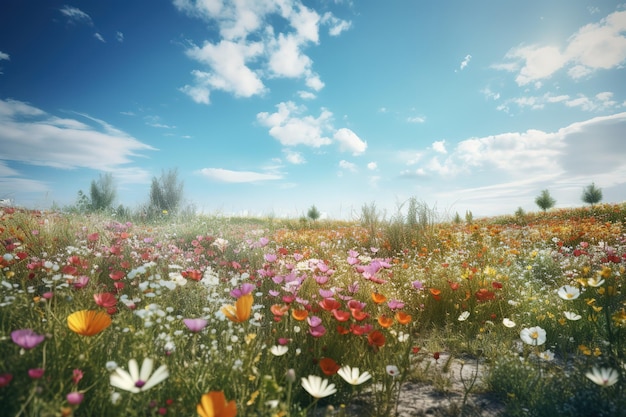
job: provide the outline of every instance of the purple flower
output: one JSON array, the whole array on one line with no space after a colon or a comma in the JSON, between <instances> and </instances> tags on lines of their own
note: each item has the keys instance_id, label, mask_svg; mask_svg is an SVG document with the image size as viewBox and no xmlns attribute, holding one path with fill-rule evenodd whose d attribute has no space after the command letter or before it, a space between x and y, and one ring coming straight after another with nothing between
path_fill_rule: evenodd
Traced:
<instances>
[{"instance_id":1,"label":"purple flower","mask_svg":"<svg viewBox=\"0 0 626 417\"><path fill-rule=\"evenodd\" d=\"M275 254L269 253L264 255L264 258L267 262L272 263L276 261L277 257L277 255Z\"/></svg>"},{"instance_id":2,"label":"purple flower","mask_svg":"<svg viewBox=\"0 0 626 417\"><path fill-rule=\"evenodd\" d=\"M72 405L78 405L82 402L84 398L84 394L80 392L71 392L67 394L66 398L69 404Z\"/></svg>"},{"instance_id":3,"label":"purple flower","mask_svg":"<svg viewBox=\"0 0 626 417\"><path fill-rule=\"evenodd\" d=\"M321 318L320 318L317 316L309 316L308 318L307 316L307 321L310 327L312 327L312 328L320 326L322 322Z\"/></svg>"},{"instance_id":4,"label":"purple flower","mask_svg":"<svg viewBox=\"0 0 626 417\"><path fill-rule=\"evenodd\" d=\"M423 283L421 282L422 281L416 280L412 282L412 286L417 290L422 290L423 288Z\"/></svg>"},{"instance_id":5,"label":"purple flower","mask_svg":"<svg viewBox=\"0 0 626 417\"><path fill-rule=\"evenodd\" d=\"M326 332L326 328L322 325L318 325L320 326L310 327L309 329L309 333L314 337L319 337L323 336Z\"/></svg>"},{"instance_id":6,"label":"purple flower","mask_svg":"<svg viewBox=\"0 0 626 417\"><path fill-rule=\"evenodd\" d=\"M256 288L254 284L250 283L243 283L240 288L236 288L231 291L230 295L238 300L241 296L249 294Z\"/></svg>"},{"instance_id":7,"label":"purple flower","mask_svg":"<svg viewBox=\"0 0 626 417\"><path fill-rule=\"evenodd\" d=\"M33 348L42 343L46 336L40 335L36 333L31 329L19 329L21 330L16 330L11 333L11 337L14 343L24 349L28 350Z\"/></svg>"},{"instance_id":8,"label":"purple flower","mask_svg":"<svg viewBox=\"0 0 626 417\"><path fill-rule=\"evenodd\" d=\"M207 323L208 323L206 319L198 318L185 318L187 319L183 319L183 321L187 328L192 332L199 332L204 329L207 325Z\"/></svg>"},{"instance_id":9,"label":"purple flower","mask_svg":"<svg viewBox=\"0 0 626 417\"><path fill-rule=\"evenodd\" d=\"M388 301L388 307L392 310L400 309L404 308L404 302L394 299L392 299Z\"/></svg>"},{"instance_id":10,"label":"purple flower","mask_svg":"<svg viewBox=\"0 0 626 417\"><path fill-rule=\"evenodd\" d=\"M39 379L43 377L44 373L45 372L43 368L34 368L28 370L28 374L31 379Z\"/></svg>"}]
</instances>

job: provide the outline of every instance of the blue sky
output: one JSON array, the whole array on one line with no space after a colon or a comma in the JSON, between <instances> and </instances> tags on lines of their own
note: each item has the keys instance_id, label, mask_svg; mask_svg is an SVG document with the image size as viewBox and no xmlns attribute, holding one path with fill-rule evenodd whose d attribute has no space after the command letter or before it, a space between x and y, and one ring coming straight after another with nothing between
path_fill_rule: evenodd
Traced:
<instances>
[{"instance_id":1,"label":"blue sky","mask_svg":"<svg viewBox=\"0 0 626 417\"><path fill-rule=\"evenodd\" d=\"M357 218L363 205L373 203L389 217L411 196L446 215L471 211L476 216L511 214L519 207L537 212L534 198L547 188L561 207L580 206L583 187L593 182L603 190L605 203L626 201L626 5L611 0L494 1L320 0L27 1L9 0L0 4L0 198L10 198L18 205L38 209L74 203L78 190L88 190L90 182L108 171L115 176L119 203L135 208L147 201L151 178L176 167L185 187L185 200L204 213L299 217L313 204L330 218Z\"/></svg>"}]
</instances>

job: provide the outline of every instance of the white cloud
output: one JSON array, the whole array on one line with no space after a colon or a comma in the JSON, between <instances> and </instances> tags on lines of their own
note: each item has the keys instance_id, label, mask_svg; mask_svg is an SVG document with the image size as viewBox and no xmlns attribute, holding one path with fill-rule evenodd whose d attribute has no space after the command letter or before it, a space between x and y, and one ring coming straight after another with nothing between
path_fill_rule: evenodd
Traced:
<instances>
[{"instance_id":1,"label":"white cloud","mask_svg":"<svg viewBox=\"0 0 626 417\"><path fill-rule=\"evenodd\" d=\"M1 51L0 52L0 61L3 60L10 60L10 58L9 54L5 53Z\"/></svg>"},{"instance_id":2,"label":"white cloud","mask_svg":"<svg viewBox=\"0 0 626 417\"><path fill-rule=\"evenodd\" d=\"M94 37L98 40L103 43L106 43L105 39L103 38L101 34L96 32L94 35Z\"/></svg>"},{"instance_id":3,"label":"white cloud","mask_svg":"<svg viewBox=\"0 0 626 417\"><path fill-rule=\"evenodd\" d=\"M301 99L306 100L311 100L316 98L316 96L314 93L307 91L298 91L298 95Z\"/></svg>"},{"instance_id":4,"label":"white cloud","mask_svg":"<svg viewBox=\"0 0 626 417\"><path fill-rule=\"evenodd\" d=\"M145 144L101 120L82 114L77 114L91 124L72 118L61 118L53 116L29 104L13 100L0 100L0 141L3 145L1 159L7 161L17 161L25 164L45 166L65 169L80 168L89 168L98 170L111 171L132 162L133 158L143 151L155 150L155 148Z\"/></svg>"},{"instance_id":5,"label":"white cloud","mask_svg":"<svg viewBox=\"0 0 626 417\"><path fill-rule=\"evenodd\" d=\"M470 54L466 55L464 59L461 63L460 66L460 70L463 70L469 63L472 57L473 56L469 55Z\"/></svg>"},{"instance_id":6,"label":"white cloud","mask_svg":"<svg viewBox=\"0 0 626 417\"><path fill-rule=\"evenodd\" d=\"M247 66L246 62L253 59L263 52L263 45L259 42L247 44L243 42L237 43L223 39L217 44L206 42L202 48L194 46L186 51L188 56L210 67L214 71L206 72L196 70L191 71L196 83L192 86L186 85L181 90L192 97L196 102L208 104L210 89L215 89L230 92L239 97L248 97L262 93L265 87L257 74Z\"/></svg>"},{"instance_id":7,"label":"white cloud","mask_svg":"<svg viewBox=\"0 0 626 417\"><path fill-rule=\"evenodd\" d=\"M294 151L288 149L284 149L283 152L285 155L286 160L291 163L297 165L306 163L306 161L302 154L302 153Z\"/></svg>"},{"instance_id":8,"label":"white cloud","mask_svg":"<svg viewBox=\"0 0 626 417\"><path fill-rule=\"evenodd\" d=\"M352 24L350 21L343 20L338 18L334 16L329 12L324 14L321 20L321 23L330 26L329 31L329 35L334 36L338 36L343 32L350 29Z\"/></svg>"},{"instance_id":9,"label":"white cloud","mask_svg":"<svg viewBox=\"0 0 626 417\"><path fill-rule=\"evenodd\" d=\"M209 104L212 90L222 90L240 97L248 97L265 93L266 89L263 81L267 78L302 78L308 88L318 92L325 85L313 69L313 61L303 50L309 46L319 44L319 24L330 24L335 36L350 27L348 22L342 21L327 13L323 18L314 10L307 7L297 0L284 1L280 0L247 1L227 0L174 0L175 7L188 15L206 20L210 25L218 28L221 39L207 41L200 47L193 45L186 50L187 56L206 67L192 71L194 82L179 89L198 103Z\"/></svg>"},{"instance_id":10,"label":"white cloud","mask_svg":"<svg viewBox=\"0 0 626 417\"><path fill-rule=\"evenodd\" d=\"M424 123L426 120L427 119L423 116L414 116L407 118L407 122L412 123Z\"/></svg>"},{"instance_id":11,"label":"white cloud","mask_svg":"<svg viewBox=\"0 0 626 417\"><path fill-rule=\"evenodd\" d=\"M339 167L342 169L352 172L357 172L357 168L355 164L345 160L341 160L339 163Z\"/></svg>"},{"instance_id":12,"label":"white cloud","mask_svg":"<svg viewBox=\"0 0 626 417\"><path fill-rule=\"evenodd\" d=\"M358 155L364 152L367 148L367 143L359 138L353 131L347 128L341 128L334 133L334 139L338 141L340 145L340 149L343 151L347 151L351 152L355 155Z\"/></svg>"},{"instance_id":13,"label":"white cloud","mask_svg":"<svg viewBox=\"0 0 626 417\"><path fill-rule=\"evenodd\" d=\"M574 79L584 77L599 69L609 69L618 67L623 64L626 59L626 11L616 11L597 23L588 24L582 27L567 40L563 48L552 45L537 45L521 46L510 50L505 57L508 62L495 65L494 68L507 70L513 72L518 72L516 79L517 84L521 86L549 77L559 70L569 65L568 75Z\"/></svg>"},{"instance_id":14,"label":"white cloud","mask_svg":"<svg viewBox=\"0 0 626 417\"><path fill-rule=\"evenodd\" d=\"M577 107L585 111L599 111L611 109L616 109L623 106L613 99L613 92L601 92L592 97L588 97L582 94L572 97L568 95L555 95L548 93L541 96L524 96L507 100L504 104L498 107L498 109L508 111L508 104L515 104L521 108L527 107L536 110L545 108L546 105L559 103L568 107Z\"/></svg>"},{"instance_id":15,"label":"white cloud","mask_svg":"<svg viewBox=\"0 0 626 417\"><path fill-rule=\"evenodd\" d=\"M270 135L276 139L284 146L289 146L304 145L314 147L318 147L330 144L332 141L325 133L332 129L331 122L332 113L323 108L319 117L307 116L301 116L307 108L297 106L292 102L282 102L277 105L278 111L274 113L263 112L257 114L257 120L263 125L269 128Z\"/></svg>"},{"instance_id":16,"label":"white cloud","mask_svg":"<svg viewBox=\"0 0 626 417\"><path fill-rule=\"evenodd\" d=\"M229 183L248 183L272 180L277 180L282 179L282 176L278 174L264 173L249 171L237 171L218 168L204 168L199 171L201 175L211 180Z\"/></svg>"},{"instance_id":17,"label":"white cloud","mask_svg":"<svg viewBox=\"0 0 626 417\"><path fill-rule=\"evenodd\" d=\"M433 142L432 147L433 150L438 153L444 154L448 153L447 152L445 145L445 140L440 140L442 141L437 141Z\"/></svg>"},{"instance_id":18,"label":"white cloud","mask_svg":"<svg viewBox=\"0 0 626 417\"><path fill-rule=\"evenodd\" d=\"M377 163L373 161L367 164L367 168L370 170L376 170L378 167Z\"/></svg>"},{"instance_id":19,"label":"white cloud","mask_svg":"<svg viewBox=\"0 0 626 417\"><path fill-rule=\"evenodd\" d=\"M64 5L60 10L61 13L68 18L69 21L73 23L84 23L92 25L92 20L90 16L86 13L79 9L68 5Z\"/></svg>"},{"instance_id":20,"label":"white cloud","mask_svg":"<svg viewBox=\"0 0 626 417\"><path fill-rule=\"evenodd\" d=\"M123 33L119 31L117 31L116 34L116 40L121 43L123 43L125 38Z\"/></svg>"}]
</instances>

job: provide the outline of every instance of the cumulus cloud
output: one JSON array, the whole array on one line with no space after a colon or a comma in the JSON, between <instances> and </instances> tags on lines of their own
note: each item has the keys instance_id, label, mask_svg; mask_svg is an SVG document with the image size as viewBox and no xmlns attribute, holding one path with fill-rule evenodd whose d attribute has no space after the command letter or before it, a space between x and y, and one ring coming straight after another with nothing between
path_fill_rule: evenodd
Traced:
<instances>
[{"instance_id":1,"label":"cumulus cloud","mask_svg":"<svg viewBox=\"0 0 626 417\"><path fill-rule=\"evenodd\" d=\"M407 122L412 123L425 123L426 119L424 116L413 116L407 118Z\"/></svg>"},{"instance_id":2,"label":"cumulus cloud","mask_svg":"<svg viewBox=\"0 0 626 417\"><path fill-rule=\"evenodd\" d=\"M0 61L5 60L10 60L10 58L9 54L5 53L1 51L0 52Z\"/></svg>"},{"instance_id":3,"label":"cumulus cloud","mask_svg":"<svg viewBox=\"0 0 626 417\"><path fill-rule=\"evenodd\" d=\"M567 40L563 46L555 45L536 45L520 46L512 49L505 55L505 62L494 66L494 68L517 72L516 81L518 85L523 86L549 77L561 69L569 67L567 72L570 77L576 79L586 76L599 69L608 69L617 67L623 64L626 59L626 11L616 11L598 22L589 24L582 27Z\"/></svg>"},{"instance_id":4,"label":"cumulus cloud","mask_svg":"<svg viewBox=\"0 0 626 417\"><path fill-rule=\"evenodd\" d=\"M328 13L322 17L314 10L295 0L284 1L272 0L253 2L207 0L203 1L185 0L174 0L175 8L190 16L203 19L218 28L220 36L218 41L205 41L202 47L193 44L185 51L188 57L204 66L192 72L193 82L179 89L198 103L209 104L211 90L222 90L243 98L263 94L266 90L263 80L271 78L284 78L303 79L307 87L317 92L325 86L313 69L313 60L304 52L307 47L319 44L319 29L321 24L331 25L331 31L335 36L349 28L349 22L343 21Z\"/></svg>"},{"instance_id":5,"label":"cumulus cloud","mask_svg":"<svg viewBox=\"0 0 626 417\"><path fill-rule=\"evenodd\" d=\"M367 168L370 170L376 170L378 167L377 163L373 161L367 164Z\"/></svg>"},{"instance_id":6,"label":"cumulus cloud","mask_svg":"<svg viewBox=\"0 0 626 417\"><path fill-rule=\"evenodd\" d=\"M64 169L87 168L98 170L111 171L130 163L144 151L157 150L103 121L84 114L75 114L83 120L75 118L60 118L49 114L40 109L22 101L0 99L0 142L4 145L0 158L4 161L16 161L24 164L44 166Z\"/></svg>"},{"instance_id":7,"label":"cumulus cloud","mask_svg":"<svg viewBox=\"0 0 626 417\"><path fill-rule=\"evenodd\" d=\"M438 153L444 154L448 153L447 152L445 145L445 140L440 140L442 141L437 141L433 142L432 147L433 150Z\"/></svg>"},{"instance_id":8,"label":"cumulus cloud","mask_svg":"<svg viewBox=\"0 0 626 417\"><path fill-rule=\"evenodd\" d=\"M238 171L219 168L204 168L199 171L200 174L208 179L220 182L233 183L249 183L272 180L277 180L282 179L282 175L271 173L265 173L249 171Z\"/></svg>"},{"instance_id":9,"label":"cumulus cloud","mask_svg":"<svg viewBox=\"0 0 626 417\"><path fill-rule=\"evenodd\" d=\"M363 154L367 148L367 143L359 138L353 131L347 128L341 128L334 133L334 138L340 145L340 149L343 151L347 151L351 152L355 155Z\"/></svg>"},{"instance_id":10,"label":"cumulus cloud","mask_svg":"<svg viewBox=\"0 0 626 417\"><path fill-rule=\"evenodd\" d=\"M321 23L329 26L329 35L334 36L339 36L343 32L350 29L352 24L350 21L339 19L329 12L326 12L321 19Z\"/></svg>"},{"instance_id":11,"label":"cumulus cloud","mask_svg":"<svg viewBox=\"0 0 626 417\"><path fill-rule=\"evenodd\" d=\"M302 154L302 153L294 151L288 149L284 149L283 152L285 154L285 158L289 163L293 164L298 165L306 163L306 161Z\"/></svg>"},{"instance_id":12,"label":"cumulus cloud","mask_svg":"<svg viewBox=\"0 0 626 417\"><path fill-rule=\"evenodd\" d=\"M357 167L355 164L345 160L341 160L339 163L339 167L342 169L352 172L357 172Z\"/></svg>"},{"instance_id":13,"label":"cumulus cloud","mask_svg":"<svg viewBox=\"0 0 626 417\"><path fill-rule=\"evenodd\" d=\"M257 114L257 120L263 125L269 128L269 134L285 146L305 145L317 148L332 143L332 140L327 136L327 132L332 129L331 119L333 114L327 110L322 109L321 113L317 118L309 115L303 115L307 108L297 106L292 102L283 102L277 105L278 110L274 113L264 112Z\"/></svg>"}]
</instances>

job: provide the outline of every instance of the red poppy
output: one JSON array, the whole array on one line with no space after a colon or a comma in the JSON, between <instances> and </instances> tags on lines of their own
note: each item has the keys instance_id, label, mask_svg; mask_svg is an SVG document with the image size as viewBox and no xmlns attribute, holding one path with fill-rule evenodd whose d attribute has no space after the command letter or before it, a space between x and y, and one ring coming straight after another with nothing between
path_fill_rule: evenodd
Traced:
<instances>
[{"instance_id":1,"label":"red poppy","mask_svg":"<svg viewBox=\"0 0 626 417\"><path fill-rule=\"evenodd\" d=\"M108 292L106 293L97 293L93 295L93 297L97 305L101 307L108 308L113 307L117 304L117 299L114 294Z\"/></svg>"},{"instance_id":2,"label":"red poppy","mask_svg":"<svg viewBox=\"0 0 626 417\"><path fill-rule=\"evenodd\" d=\"M360 321L361 321L369 317L369 314L364 312L360 310L352 309L351 312L355 320Z\"/></svg>"},{"instance_id":3,"label":"red poppy","mask_svg":"<svg viewBox=\"0 0 626 417\"><path fill-rule=\"evenodd\" d=\"M116 281L120 280L121 279L125 276L125 272L121 271L114 271L109 274L109 276L110 278Z\"/></svg>"},{"instance_id":4,"label":"red poppy","mask_svg":"<svg viewBox=\"0 0 626 417\"><path fill-rule=\"evenodd\" d=\"M454 291L458 289L460 284L457 282L448 281L450 288Z\"/></svg>"},{"instance_id":5,"label":"red poppy","mask_svg":"<svg viewBox=\"0 0 626 417\"><path fill-rule=\"evenodd\" d=\"M323 300L319 302L320 307L326 311L330 311L338 309L341 307L341 303L336 300L333 298L324 298Z\"/></svg>"},{"instance_id":6,"label":"red poppy","mask_svg":"<svg viewBox=\"0 0 626 417\"><path fill-rule=\"evenodd\" d=\"M486 289L487 288L480 288L475 294L476 297L479 302L483 302L490 301L495 299L495 293Z\"/></svg>"},{"instance_id":7,"label":"red poppy","mask_svg":"<svg viewBox=\"0 0 626 417\"><path fill-rule=\"evenodd\" d=\"M337 321L344 322L350 319L350 313L346 311L338 310L332 310L332 313L334 317Z\"/></svg>"},{"instance_id":8,"label":"red poppy","mask_svg":"<svg viewBox=\"0 0 626 417\"><path fill-rule=\"evenodd\" d=\"M340 335L344 335L350 333L350 330L346 328L341 325L337 325L336 329L337 331Z\"/></svg>"},{"instance_id":9,"label":"red poppy","mask_svg":"<svg viewBox=\"0 0 626 417\"><path fill-rule=\"evenodd\" d=\"M499 282L495 281L493 282L492 283L492 287L495 289L500 289L504 286Z\"/></svg>"},{"instance_id":10,"label":"red poppy","mask_svg":"<svg viewBox=\"0 0 626 417\"><path fill-rule=\"evenodd\" d=\"M323 358L319 361L319 365L323 373L328 376L333 375L340 369L340 366L331 358Z\"/></svg>"},{"instance_id":11,"label":"red poppy","mask_svg":"<svg viewBox=\"0 0 626 417\"><path fill-rule=\"evenodd\" d=\"M386 340L384 335L383 335L380 331L376 330L368 334L368 343L376 348L379 348L385 345Z\"/></svg>"}]
</instances>

